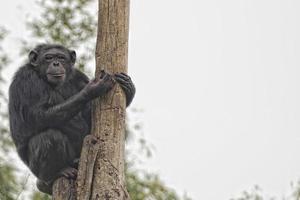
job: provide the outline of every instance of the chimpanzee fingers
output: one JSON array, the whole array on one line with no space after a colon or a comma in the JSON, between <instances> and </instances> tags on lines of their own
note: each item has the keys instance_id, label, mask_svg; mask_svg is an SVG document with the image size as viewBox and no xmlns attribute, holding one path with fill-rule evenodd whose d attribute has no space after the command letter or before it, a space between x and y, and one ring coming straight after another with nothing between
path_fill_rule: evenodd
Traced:
<instances>
[{"instance_id":1,"label":"chimpanzee fingers","mask_svg":"<svg viewBox=\"0 0 300 200\"><path fill-rule=\"evenodd\" d=\"M119 84L123 85L127 85L127 87L134 88L134 85L130 77L124 73L116 73L114 77Z\"/></svg>"},{"instance_id":2,"label":"chimpanzee fingers","mask_svg":"<svg viewBox=\"0 0 300 200\"><path fill-rule=\"evenodd\" d=\"M69 167L65 169L64 168L61 172L61 175L67 178L74 179L77 177L77 173L78 173L77 169Z\"/></svg>"},{"instance_id":3,"label":"chimpanzee fingers","mask_svg":"<svg viewBox=\"0 0 300 200\"><path fill-rule=\"evenodd\" d=\"M77 170L73 168L70 168L70 170L68 170L67 174L68 172L68 178L75 179L77 176Z\"/></svg>"},{"instance_id":4,"label":"chimpanzee fingers","mask_svg":"<svg viewBox=\"0 0 300 200\"><path fill-rule=\"evenodd\" d=\"M76 179L78 172L78 170L74 168L72 168L71 173L72 177L71 175L71 178Z\"/></svg>"},{"instance_id":5,"label":"chimpanzee fingers","mask_svg":"<svg viewBox=\"0 0 300 200\"><path fill-rule=\"evenodd\" d=\"M132 81L130 80L124 80L123 78L115 77L116 81L120 84L121 87L125 87L125 86L130 89L132 89L130 88L134 89L134 85Z\"/></svg>"},{"instance_id":6,"label":"chimpanzee fingers","mask_svg":"<svg viewBox=\"0 0 300 200\"><path fill-rule=\"evenodd\" d=\"M105 93L106 93L112 89L115 84L115 80L113 80L113 79L110 75L109 77L105 79L105 82L103 79L102 87L101 91L103 89Z\"/></svg>"},{"instance_id":7,"label":"chimpanzee fingers","mask_svg":"<svg viewBox=\"0 0 300 200\"><path fill-rule=\"evenodd\" d=\"M129 91L130 89L130 83L129 82L117 77L115 79L119 84L123 90Z\"/></svg>"},{"instance_id":8,"label":"chimpanzee fingers","mask_svg":"<svg viewBox=\"0 0 300 200\"><path fill-rule=\"evenodd\" d=\"M120 84L123 85L127 85L128 83L128 81L123 79L122 77L115 76L115 80Z\"/></svg>"},{"instance_id":9,"label":"chimpanzee fingers","mask_svg":"<svg viewBox=\"0 0 300 200\"><path fill-rule=\"evenodd\" d=\"M61 171L61 175L67 178L70 178L71 176L69 172L67 171L63 171L62 173Z\"/></svg>"},{"instance_id":10,"label":"chimpanzee fingers","mask_svg":"<svg viewBox=\"0 0 300 200\"><path fill-rule=\"evenodd\" d=\"M125 94L126 100L126 107L130 104L133 98L135 91L135 89L130 87L130 85L124 84L120 84L121 87Z\"/></svg>"},{"instance_id":11,"label":"chimpanzee fingers","mask_svg":"<svg viewBox=\"0 0 300 200\"><path fill-rule=\"evenodd\" d=\"M115 73L114 78L120 80L125 80L123 81L129 82L130 81L129 77L124 76L120 74L116 74Z\"/></svg>"},{"instance_id":12,"label":"chimpanzee fingers","mask_svg":"<svg viewBox=\"0 0 300 200\"><path fill-rule=\"evenodd\" d=\"M121 85L121 87L125 94L127 102L127 105L129 105L133 98L135 94L135 88L133 84L129 84L127 85Z\"/></svg>"},{"instance_id":13,"label":"chimpanzee fingers","mask_svg":"<svg viewBox=\"0 0 300 200\"><path fill-rule=\"evenodd\" d=\"M117 79L117 80L121 87L123 89L126 94L126 95L130 95L135 93L135 87L134 85L131 81L127 82L129 81L125 81L121 79Z\"/></svg>"},{"instance_id":14,"label":"chimpanzee fingers","mask_svg":"<svg viewBox=\"0 0 300 200\"><path fill-rule=\"evenodd\" d=\"M112 76L108 74L105 78L104 80L103 78L103 84L108 85L114 85L115 81L112 77Z\"/></svg>"},{"instance_id":15,"label":"chimpanzee fingers","mask_svg":"<svg viewBox=\"0 0 300 200\"><path fill-rule=\"evenodd\" d=\"M119 73L126 77L130 79L132 78L127 74L123 72Z\"/></svg>"},{"instance_id":16,"label":"chimpanzee fingers","mask_svg":"<svg viewBox=\"0 0 300 200\"><path fill-rule=\"evenodd\" d=\"M131 91L129 87L125 85L121 85L121 87L124 92L126 96L130 95Z\"/></svg>"},{"instance_id":17,"label":"chimpanzee fingers","mask_svg":"<svg viewBox=\"0 0 300 200\"><path fill-rule=\"evenodd\" d=\"M100 80L106 81L107 79L108 81L109 75L110 74L105 73L102 75L101 76Z\"/></svg>"},{"instance_id":18,"label":"chimpanzee fingers","mask_svg":"<svg viewBox=\"0 0 300 200\"><path fill-rule=\"evenodd\" d=\"M115 82L115 80L114 80L112 75L107 73L104 79L103 80L104 83L108 82L106 83L110 84L114 84Z\"/></svg>"},{"instance_id":19,"label":"chimpanzee fingers","mask_svg":"<svg viewBox=\"0 0 300 200\"><path fill-rule=\"evenodd\" d=\"M99 78L102 79L104 78L102 77L104 77L106 73L105 70L101 70L100 73Z\"/></svg>"},{"instance_id":20,"label":"chimpanzee fingers","mask_svg":"<svg viewBox=\"0 0 300 200\"><path fill-rule=\"evenodd\" d=\"M99 76L100 79L104 79L108 76L112 76L112 75L104 70L101 70Z\"/></svg>"},{"instance_id":21,"label":"chimpanzee fingers","mask_svg":"<svg viewBox=\"0 0 300 200\"><path fill-rule=\"evenodd\" d=\"M122 73L116 73L115 76L116 77L120 78L124 80L130 81L131 80L130 76L126 75L128 74Z\"/></svg>"},{"instance_id":22,"label":"chimpanzee fingers","mask_svg":"<svg viewBox=\"0 0 300 200\"><path fill-rule=\"evenodd\" d=\"M103 84L105 82L109 81L111 75L108 74L104 72L101 72L101 73L98 79L97 77L92 80L93 83L97 85L99 84Z\"/></svg>"},{"instance_id":23,"label":"chimpanzee fingers","mask_svg":"<svg viewBox=\"0 0 300 200\"><path fill-rule=\"evenodd\" d=\"M130 76L126 73L122 72L118 73L115 73L121 75L128 77Z\"/></svg>"}]
</instances>

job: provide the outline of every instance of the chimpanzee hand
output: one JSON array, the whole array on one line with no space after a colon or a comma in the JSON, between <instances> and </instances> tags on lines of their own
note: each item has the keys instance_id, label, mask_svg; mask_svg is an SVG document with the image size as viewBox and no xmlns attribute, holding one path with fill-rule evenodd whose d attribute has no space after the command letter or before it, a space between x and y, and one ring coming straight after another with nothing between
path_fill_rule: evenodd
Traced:
<instances>
[{"instance_id":1,"label":"chimpanzee hand","mask_svg":"<svg viewBox=\"0 0 300 200\"><path fill-rule=\"evenodd\" d=\"M99 78L95 78L88 83L83 90L84 90L84 93L88 95L86 96L90 99L93 99L97 97L101 96L105 94L112 89L115 83L115 82L112 76L104 71L101 71L100 76Z\"/></svg>"},{"instance_id":2,"label":"chimpanzee hand","mask_svg":"<svg viewBox=\"0 0 300 200\"><path fill-rule=\"evenodd\" d=\"M136 90L134 85L131 79L127 74L123 73L116 73L114 76L115 80L118 82L125 93L126 99L126 106L129 106L133 99Z\"/></svg>"}]
</instances>

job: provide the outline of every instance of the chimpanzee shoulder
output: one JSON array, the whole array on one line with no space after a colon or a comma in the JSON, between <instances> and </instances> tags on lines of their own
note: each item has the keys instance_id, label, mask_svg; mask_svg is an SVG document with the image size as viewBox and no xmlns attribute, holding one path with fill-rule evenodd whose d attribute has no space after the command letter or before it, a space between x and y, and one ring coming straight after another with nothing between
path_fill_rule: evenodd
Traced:
<instances>
[{"instance_id":1,"label":"chimpanzee shoulder","mask_svg":"<svg viewBox=\"0 0 300 200\"><path fill-rule=\"evenodd\" d=\"M30 92L36 92L34 93L41 91L45 89L44 86L47 86L46 82L40 77L36 70L34 70L32 66L29 64L27 64L23 66L19 68L19 69L15 74L13 78L13 80L11 84L11 87L16 87L21 91L26 91L27 95L28 94L28 90L30 95L31 93Z\"/></svg>"},{"instance_id":2,"label":"chimpanzee shoulder","mask_svg":"<svg viewBox=\"0 0 300 200\"><path fill-rule=\"evenodd\" d=\"M46 84L44 80L40 78L36 71L32 68L30 64L27 64L23 66L19 68L19 69L15 74L12 82L9 88L9 108L11 117L23 116L23 113L20 113L22 115L18 115L19 113L25 107L27 107L33 105L38 102L41 101L41 98L45 98L45 93L48 89L49 85ZM25 121L23 120L21 119L21 121Z\"/></svg>"},{"instance_id":3,"label":"chimpanzee shoulder","mask_svg":"<svg viewBox=\"0 0 300 200\"><path fill-rule=\"evenodd\" d=\"M78 69L74 68L72 78L71 76L70 82L75 85L80 89L81 89L89 82L89 78L82 72Z\"/></svg>"}]
</instances>

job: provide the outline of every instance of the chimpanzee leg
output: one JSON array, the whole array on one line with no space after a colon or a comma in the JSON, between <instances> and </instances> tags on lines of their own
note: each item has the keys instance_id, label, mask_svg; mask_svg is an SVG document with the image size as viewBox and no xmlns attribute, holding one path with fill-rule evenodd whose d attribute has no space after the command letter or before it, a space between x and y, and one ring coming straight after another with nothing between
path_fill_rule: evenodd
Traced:
<instances>
[{"instance_id":1,"label":"chimpanzee leg","mask_svg":"<svg viewBox=\"0 0 300 200\"><path fill-rule=\"evenodd\" d=\"M28 148L29 166L32 171L37 177L39 179L44 182L48 182L48 183L52 182L60 176L61 176L62 170L66 168L71 167L75 158L75 154L73 148L68 139L65 135L58 130L52 129L48 129L48 130L37 135L30 140Z\"/></svg>"}]
</instances>

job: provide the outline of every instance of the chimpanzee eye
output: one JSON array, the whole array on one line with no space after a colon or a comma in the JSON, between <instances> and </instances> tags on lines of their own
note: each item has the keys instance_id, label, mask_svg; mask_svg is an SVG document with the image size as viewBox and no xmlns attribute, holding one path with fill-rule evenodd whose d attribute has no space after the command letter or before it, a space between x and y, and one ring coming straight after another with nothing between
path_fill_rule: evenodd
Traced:
<instances>
[{"instance_id":1,"label":"chimpanzee eye","mask_svg":"<svg viewBox=\"0 0 300 200\"><path fill-rule=\"evenodd\" d=\"M54 57L51 55L46 55L45 58L48 62L49 61L53 60Z\"/></svg>"},{"instance_id":2,"label":"chimpanzee eye","mask_svg":"<svg viewBox=\"0 0 300 200\"><path fill-rule=\"evenodd\" d=\"M67 60L65 59L67 58L61 55L59 57L58 55L58 60L63 61Z\"/></svg>"}]
</instances>

